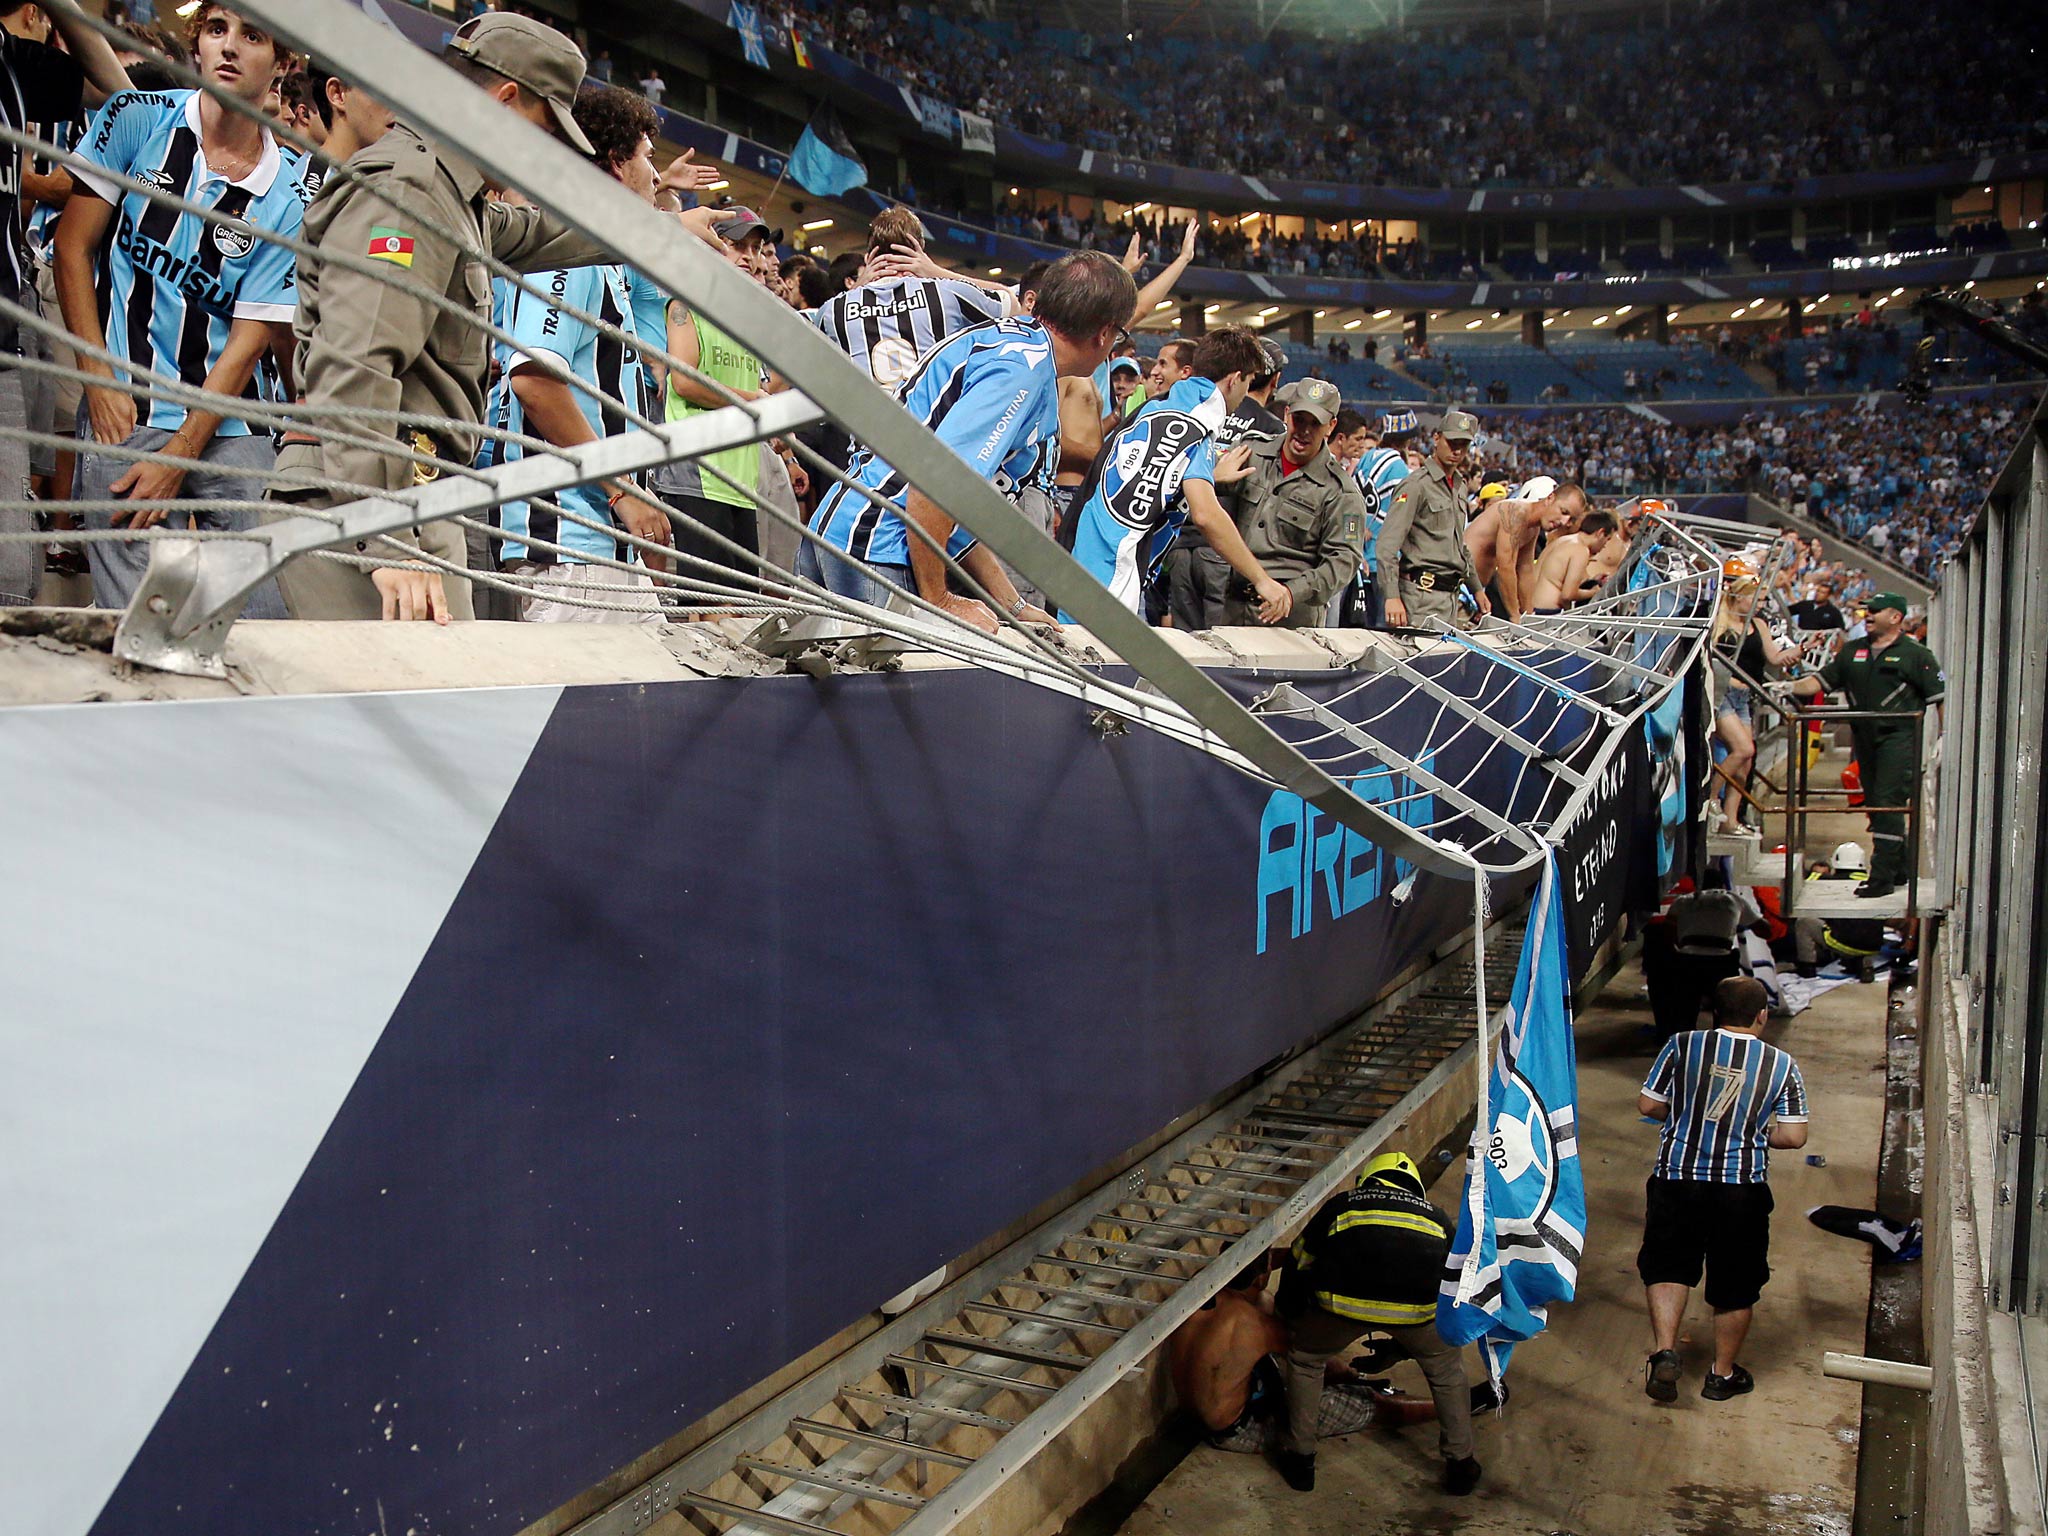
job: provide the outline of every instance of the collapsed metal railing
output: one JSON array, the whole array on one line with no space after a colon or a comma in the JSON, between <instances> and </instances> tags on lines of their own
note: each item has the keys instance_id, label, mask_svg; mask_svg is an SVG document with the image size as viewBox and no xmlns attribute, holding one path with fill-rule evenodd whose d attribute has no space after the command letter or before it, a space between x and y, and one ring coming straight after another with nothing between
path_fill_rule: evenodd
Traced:
<instances>
[{"instance_id":1,"label":"collapsed metal railing","mask_svg":"<svg viewBox=\"0 0 2048 1536\"><path fill-rule=\"evenodd\" d=\"M484 540L508 540L486 515L505 501L537 501L570 525L590 522L558 499L567 488L765 440L828 419L876 452L1142 678L1122 683L1064 635L1009 621L994 639L902 590L882 609L854 602L718 538L753 567L744 573L685 555L673 573L649 569L668 549L608 525L622 558L596 561L649 577L665 617L758 614L769 648L816 637L884 636L1057 690L1212 754L1236 769L1298 794L1325 814L1425 869L1466 879L1523 874L1542 861L1544 829L1567 822L1595 774L1565 765L1586 741L1538 746L1532 726L1548 706L1580 706L1591 729L1616 739L1683 674L1705 633L1719 557L1697 529L1659 520L1643 543L1676 563L1658 587L1672 600L1648 610L1643 592L1621 592L1565 617L1454 637L1459 657L1478 664L1478 687L1449 685L1436 658L1373 653L1360 676L1393 674L1438 705L1432 748L1464 741L1474 774L1497 753L1516 756L1515 786L1542 781L1538 814L1506 817L1346 714L1347 693L1308 702L1291 682L1245 706L1125 607L782 301L546 133L506 112L355 8L329 0L254 0L243 12L349 77L375 79L377 94L405 120L605 247L746 344L799 391L724 406L678 424L649 420L631 400L604 399L625 427L577 449L486 426L478 436L517 442L528 456L496 468L456 467L433 484L392 496L360 486L358 499L214 536L151 531L152 567L119 626L117 654L143 666L220 675L226 637L243 598L294 560L321 559L415 526L451 519ZM394 450L393 432L436 422L391 411L309 421L303 405L215 401L258 428L308 431ZM415 290L386 264L324 253L127 178L128 188L248 239L268 239ZM571 310L612 340L635 345L675 374L719 388L665 349ZM181 380L145 375L124 386L136 398L203 404ZM805 542L818 538L793 512L750 492L756 512ZM481 587L531 593L540 579L446 567ZM357 563L437 561L402 545ZM832 464L798 446L810 474L849 484ZM73 166L77 157L0 129L0 136ZM531 280L488 260L496 280L533 294ZM1533 679L1544 694L1507 712L1506 698ZM51 536L81 544L123 533L93 528ZM95 451L141 463L160 456L102 443ZM1424 795L1449 812L1423 821L1411 812ZM32 368L80 377L60 362L31 361ZM483 327L501 349L514 339L494 325ZM979 590L969 574L946 562L966 591ZM48 329L48 318L22 311L16 319ZM605 608L605 596L568 599Z\"/></svg>"}]
</instances>

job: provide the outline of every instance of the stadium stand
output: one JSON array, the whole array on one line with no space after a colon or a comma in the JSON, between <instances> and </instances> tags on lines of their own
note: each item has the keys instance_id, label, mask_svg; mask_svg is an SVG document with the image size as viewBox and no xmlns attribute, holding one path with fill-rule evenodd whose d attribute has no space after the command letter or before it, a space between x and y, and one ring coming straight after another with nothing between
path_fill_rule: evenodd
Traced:
<instances>
[{"instance_id":1,"label":"stadium stand","mask_svg":"<svg viewBox=\"0 0 2048 1536\"><path fill-rule=\"evenodd\" d=\"M1566 19L1519 37L1459 26L1340 39L1216 30L1214 38L1097 35L1022 19L940 14L936 9L786 4L781 15L866 67L1030 134L1164 162L1305 179L1387 184L1576 186L1607 182L1764 181L1903 165L2040 146L2048 140L2048 84L1970 8L1947 0L1928 6L1891 0L1847 0L1793 29L1789 44L1805 67L1788 68L1781 52L1753 47L1762 5L1735 2L1658 27L1652 11ZM1879 45L1904 31L1917 40L1910 51Z\"/></svg>"}]
</instances>

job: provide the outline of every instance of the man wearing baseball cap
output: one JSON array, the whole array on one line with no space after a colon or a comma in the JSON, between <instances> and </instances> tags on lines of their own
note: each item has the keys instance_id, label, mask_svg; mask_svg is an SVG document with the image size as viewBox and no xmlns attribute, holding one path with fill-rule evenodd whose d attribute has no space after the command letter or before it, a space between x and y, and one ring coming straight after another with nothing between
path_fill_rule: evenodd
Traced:
<instances>
[{"instance_id":1,"label":"man wearing baseball cap","mask_svg":"<svg viewBox=\"0 0 2048 1536\"><path fill-rule=\"evenodd\" d=\"M1870 599L1865 637L1846 639L1818 674L1799 677L1781 687L1794 697L1811 697L1824 691L1842 694L1849 707L1861 711L1914 712L1894 718L1852 720L1852 738L1867 805L1876 807L1869 815L1873 848L1868 877L1856 893L1864 897L1883 897L1915 874L1907 866L1905 807L1920 770L1921 711L1943 702L1946 678L1932 651L1903 633L1910 600L1896 593L1878 593Z\"/></svg>"},{"instance_id":2,"label":"man wearing baseball cap","mask_svg":"<svg viewBox=\"0 0 2048 1536\"><path fill-rule=\"evenodd\" d=\"M1473 592L1482 616L1491 609L1464 537L1466 524L1462 478L1478 423L1467 411L1446 411L1437 429L1431 456L1397 488L1375 546L1379 589L1385 594L1384 611L1389 627L1469 627L1471 622L1457 599L1461 584Z\"/></svg>"},{"instance_id":3,"label":"man wearing baseball cap","mask_svg":"<svg viewBox=\"0 0 2048 1536\"><path fill-rule=\"evenodd\" d=\"M1251 445L1248 464L1225 481L1227 472L1219 469L1215 481L1226 510L1231 511L1251 553L1268 574L1288 588L1292 610L1281 622L1287 627L1323 627L1331 600L1356 577L1364 536L1364 504L1356 486L1327 450L1327 441L1342 399L1339 389L1328 380L1313 378L1298 381L1287 395L1287 432L1281 437ZM1248 626L1260 622L1258 596L1244 577L1237 577L1227 586L1223 623Z\"/></svg>"},{"instance_id":4,"label":"man wearing baseball cap","mask_svg":"<svg viewBox=\"0 0 2048 1536\"><path fill-rule=\"evenodd\" d=\"M483 251L525 273L602 262L606 252L538 209L490 200L499 185L482 169L400 122L352 159L348 178L330 177L305 214L304 240L353 264L301 257L298 265L297 372L308 405L450 418L456 425L434 430L372 426L345 437L286 434L276 467L305 475L302 485L272 488L280 519L294 506L322 509L355 498L364 484L392 494L438 478L441 464L468 465L475 455L488 370L492 284ZM501 106L588 155L592 147L571 112L584 72L583 55L562 33L524 16L491 12L467 22L451 36L442 61ZM473 617L472 597L465 580L445 589L440 571L427 565L362 569L346 560L300 559L279 573L287 603L295 618L434 620ZM460 567L467 563L463 529L445 520L341 551L378 561L409 545ZM388 263L410 281L405 288L371 274L370 263ZM360 445L362 432L390 433L389 448Z\"/></svg>"}]
</instances>

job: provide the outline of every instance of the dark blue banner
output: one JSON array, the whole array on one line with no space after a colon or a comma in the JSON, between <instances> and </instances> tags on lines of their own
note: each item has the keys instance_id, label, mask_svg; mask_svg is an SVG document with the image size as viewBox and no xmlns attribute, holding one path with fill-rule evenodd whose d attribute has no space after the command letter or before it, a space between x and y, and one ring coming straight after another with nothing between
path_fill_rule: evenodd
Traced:
<instances>
[{"instance_id":1,"label":"dark blue banner","mask_svg":"<svg viewBox=\"0 0 2048 1536\"><path fill-rule=\"evenodd\" d=\"M1150 731L1102 735L1066 696L967 670L568 689L553 706L444 919L300 1180L94 1528L100 1536L216 1536L225 1531L336 1533L397 1529L514 1533L1280 1054L1345 1020L1423 953L1468 931L1470 886L1415 871L1302 802ZM1545 775L1391 678L1320 672L1292 680L1489 804L1526 818L1549 792ZM212 735L247 728L242 812L262 826L269 786L294 783L298 736L276 733L261 701L212 711ZM1587 721L1532 684L1500 701L1527 734L1569 751ZM1472 844L1479 835L1426 794L1394 806L1398 817ZM1456 656L1426 663L1450 689L1481 692L1484 665ZM346 699L299 705L328 719L343 761L354 716ZM355 783L330 835L389 788ZM1226 683L1253 698L1277 679L1247 672Z\"/></svg>"}]
</instances>

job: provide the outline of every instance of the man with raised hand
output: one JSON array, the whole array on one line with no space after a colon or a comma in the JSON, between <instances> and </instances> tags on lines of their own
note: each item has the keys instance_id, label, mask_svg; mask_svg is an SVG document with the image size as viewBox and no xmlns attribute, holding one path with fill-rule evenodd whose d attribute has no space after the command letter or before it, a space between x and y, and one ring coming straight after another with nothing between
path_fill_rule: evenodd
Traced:
<instances>
[{"instance_id":1,"label":"man with raised hand","mask_svg":"<svg viewBox=\"0 0 2048 1536\"><path fill-rule=\"evenodd\" d=\"M55 283L66 326L79 341L79 369L102 380L83 389L90 439L81 445L73 493L82 502L133 501L133 512L85 511L86 526L143 531L161 524L218 532L250 529L274 458L270 437L227 411L228 402L253 393L256 366L273 347L286 347L296 298L294 253L265 234L297 238L304 213L289 164L258 111L289 57L271 35L212 0L204 0L193 21L195 63L206 89L117 93L96 114L77 150L86 163L56 227ZM125 609L150 564L147 541L107 540L88 545L95 603ZM126 386L164 381L208 391L208 405L167 398L139 402ZM145 183L254 227L243 231L148 197L132 183ZM242 610L252 618L284 616L275 583L264 582ZM197 467L137 460L134 451L197 461ZM94 354L102 348L119 361L113 366Z\"/></svg>"}]
</instances>

